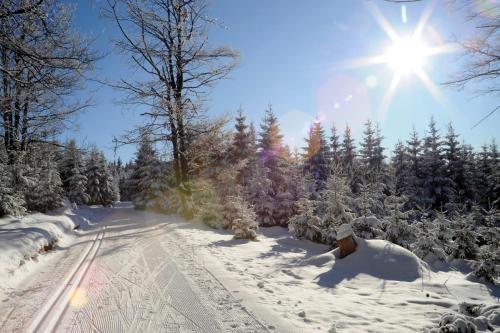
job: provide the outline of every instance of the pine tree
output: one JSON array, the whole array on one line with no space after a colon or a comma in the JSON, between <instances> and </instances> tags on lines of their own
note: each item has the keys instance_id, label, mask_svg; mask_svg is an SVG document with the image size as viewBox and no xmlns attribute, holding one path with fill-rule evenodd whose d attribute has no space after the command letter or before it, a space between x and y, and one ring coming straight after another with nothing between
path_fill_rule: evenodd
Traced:
<instances>
[{"instance_id":1,"label":"pine tree","mask_svg":"<svg viewBox=\"0 0 500 333\"><path fill-rule=\"evenodd\" d=\"M422 169L423 179L422 188L424 192L424 203L437 210L442 210L445 208L445 204L452 201L454 193L452 180L446 176L446 163L443 154L443 148L439 133L433 118L431 118L427 134L424 143L424 148L422 156Z\"/></svg>"},{"instance_id":2,"label":"pine tree","mask_svg":"<svg viewBox=\"0 0 500 333\"><path fill-rule=\"evenodd\" d=\"M101 186L100 182L102 178L102 171L100 167L100 158L99 153L96 147L93 147L89 154L88 159L86 163L86 173L87 181L86 192L89 197L89 204L96 205L102 204L104 200L103 194L101 190Z\"/></svg>"},{"instance_id":3,"label":"pine tree","mask_svg":"<svg viewBox=\"0 0 500 333\"><path fill-rule=\"evenodd\" d=\"M33 145L30 149L30 159L29 163L31 164L30 177L32 181L28 185L25 197L28 211L46 212L52 210L61 206L63 202L63 191L62 184L55 157L56 153L54 147L46 144Z\"/></svg>"},{"instance_id":4,"label":"pine tree","mask_svg":"<svg viewBox=\"0 0 500 333\"><path fill-rule=\"evenodd\" d=\"M408 196L407 209L415 209L422 206L423 202L422 197L423 193L421 188L423 179L422 168L422 144L414 127L413 129L409 141L407 141L406 153L407 153L408 172L406 180L404 184L404 189L403 194Z\"/></svg>"},{"instance_id":5,"label":"pine tree","mask_svg":"<svg viewBox=\"0 0 500 333\"><path fill-rule=\"evenodd\" d=\"M320 121L315 121L311 127L309 133L309 137L306 139L307 147L305 147L304 161L304 171L312 176L316 184L315 191L320 191L324 189L329 172L330 166L328 159L328 148Z\"/></svg>"},{"instance_id":6,"label":"pine tree","mask_svg":"<svg viewBox=\"0 0 500 333\"><path fill-rule=\"evenodd\" d=\"M333 163L338 164L341 162L341 147L340 138L338 134L337 135L337 130L334 123L333 125L332 123L330 140L331 154L331 158L330 158Z\"/></svg>"},{"instance_id":7,"label":"pine tree","mask_svg":"<svg viewBox=\"0 0 500 333\"><path fill-rule=\"evenodd\" d=\"M444 156L446 160L446 169L445 176L451 181L453 193L455 195L449 197L448 201L457 201L458 199L457 195L460 191L459 182L463 182L460 178L461 171L463 168L463 162L460 158L460 154L461 148L458 140L458 136L455 131L451 123L449 123L447 133L443 144Z\"/></svg>"},{"instance_id":8,"label":"pine tree","mask_svg":"<svg viewBox=\"0 0 500 333\"><path fill-rule=\"evenodd\" d=\"M354 140L351 135L351 129L347 124L346 126L341 147L341 164L343 168L345 175L347 178L352 191L355 194L359 193L360 187L361 181L362 183L363 174L357 158L356 149L354 142Z\"/></svg>"},{"instance_id":9,"label":"pine tree","mask_svg":"<svg viewBox=\"0 0 500 333\"><path fill-rule=\"evenodd\" d=\"M80 205L85 204L89 201L89 197L86 192L87 179L85 175L84 165L81 152L76 145L75 140L70 140L66 145L59 167L62 182L66 195L70 201Z\"/></svg>"},{"instance_id":10,"label":"pine tree","mask_svg":"<svg viewBox=\"0 0 500 333\"><path fill-rule=\"evenodd\" d=\"M363 132L363 139L361 143L361 147L359 157L360 155L360 161L363 168L366 174L368 174L370 178L373 178L375 171L375 132L373 128L371 120L368 120L365 124L365 129Z\"/></svg>"},{"instance_id":11,"label":"pine tree","mask_svg":"<svg viewBox=\"0 0 500 333\"><path fill-rule=\"evenodd\" d=\"M234 119L236 120L235 129L236 131L233 137L232 145L229 152L230 159L232 163L237 163L247 158L251 152L251 139L250 134L248 130L248 126L245 122L246 118L243 113L241 107L238 111L238 116Z\"/></svg>"},{"instance_id":12,"label":"pine tree","mask_svg":"<svg viewBox=\"0 0 500 333\"><path fill-rule=\"evenodd\" d=\"M161 183L161 165L156 152L148 136L144 136L139 146L130 180L130 185L133 201L136 207L140 209L145 209L148 204L155 196L155 187Z\"/></svg>"},{"instance_id":13,"label":"pine tree","mask_svg":"<svg viewBox=\"0 0 500 333\"><path fill-rule=\"evenodd\" d=\"M258 147L259 167L255 169L268 180L257 180L262 184L267 182L267 188L257 187L251 186L250 193L251 203L253 203L260 222L265 225L287 225L290 216L294 215L296 211L295 204L296 199L295 196L297 184L292 184L293 178L289 176L296 170L290 162L291 156L288 148L283 145L280 131L278 121L270 106L266 111L258 141ZM259 200L267 200L267 202L263 202ZM252 191L257 190L257 193Z\"/></svg>"},{"instance_id":14,"label":"pine tree","mask_svg":"<svg viewBox=\"0 0 500 333\"><path fill-rule=\"evenodd\" d=\"M403 194L407 187L408 167L408 163L407 161L405 148L402 142L398 141L393 151L393 155L391 161L392 167L394 171L394 188L395 192L398 196Z\"/></svg>"},{"instance_id":15,"label":"pine tree","mask_svg":"<svg viewBox=\"0 0 500 333\"><path fill-rule=\"evenodd\" d=\"M7 215L10 215L18 217L23 215L26 211L25 206L25 201L24 196L21 192L17 191L14 185L14 176L13 172L12 167L7 164L7 156L4 150L2 145L0 148L0 217Z\"/></svg>"}]
</instances>

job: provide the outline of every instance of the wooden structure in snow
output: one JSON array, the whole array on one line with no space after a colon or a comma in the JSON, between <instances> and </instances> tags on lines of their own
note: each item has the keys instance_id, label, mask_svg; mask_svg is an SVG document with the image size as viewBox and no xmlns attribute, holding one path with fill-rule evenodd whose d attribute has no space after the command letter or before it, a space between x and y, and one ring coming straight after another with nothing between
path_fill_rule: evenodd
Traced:
<instances>
[{"instance_id":1,"label":"wooden structure in snow","mask_svg":"<svg viewBox=\"0 0 500 333\"><path fill-rule=\"evenodd\" d=\"M340 258L343 258L348 255L352 253L357 249L357 245L354 239L354 234L352 229L349 224L344 224L338 227L336 240L339 248Z\"/></svg>"}]
</instances>

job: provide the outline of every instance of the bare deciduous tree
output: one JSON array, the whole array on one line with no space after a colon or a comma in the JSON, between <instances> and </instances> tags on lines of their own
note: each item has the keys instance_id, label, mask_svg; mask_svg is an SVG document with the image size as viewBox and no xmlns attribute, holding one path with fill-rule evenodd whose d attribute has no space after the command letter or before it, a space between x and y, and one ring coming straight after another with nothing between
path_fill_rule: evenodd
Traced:
<instances>
[{"instance_id":1,"label":"bare deciduous tree","mask_svg":"<svg viewBox=\"0 0 500 333\"><path fill-rule=\"evenodd\" d=\"M467 58L467 62L462 72L452 79L445 83L461 89L467 85L478 84L480 88L475 91L480 94L498 96L500 92L500 17L498 14L500 10L500 4L496 3L489 4L484 8L480 8L469 2L457 2L457 6L464 10L469 12L469 21L474 25L476 32L473 38L460 42L465 52ZM473 127L477 126L484 120L500 109L499 104L477 123Z\"/></svg>"},{"instance_id":2,"label":"bare deciduous tree","mask_svg":"<svg viewBox=\"0 0 500 333\"><path fill-rule=\"evenodd\" d=\"M217 81L226 77L235 67L238 54L230 48L222 47L211 48L208 42L206 27L211 21L207 14L207 3L202 0L109 0L108 16L114 20L121 32L122 38L115 43L119 48L131 56L132 65L147 75L144 80L125 78L113 85L127 92L126 103L138 103L148 106L149 110L141 114L147 117L147 123L139 129L137 133L145 131L158 141L167 141L171 144L174 174L176 183L179 189L189 196L192 192L189 183L190 157L189 148L194 136L210 129L203 114L203 101L210 86ZM135 133L131 132L121 142L129 142L134 140Z\"/></svg>"},{"instance_id":3,"label":"bare deciduous tree","mask_svg":"<svg viewBox=\"0 0 500 333\"><path fill-rule=\"evenodd\" d=\"M9 160L12 164L17 152L26 151L30 142L40 141L58 132L65 124L69 116L81 109L86 104L68 103L66 97L74 93L82 81L83 74L91 68L98 56L90 48L90 41L83 39L71 29L72 10L60 0L28 0L26 1L7 1L0 6L0 115L0 133L9 156Z\"/></svg>"}]
</instances>

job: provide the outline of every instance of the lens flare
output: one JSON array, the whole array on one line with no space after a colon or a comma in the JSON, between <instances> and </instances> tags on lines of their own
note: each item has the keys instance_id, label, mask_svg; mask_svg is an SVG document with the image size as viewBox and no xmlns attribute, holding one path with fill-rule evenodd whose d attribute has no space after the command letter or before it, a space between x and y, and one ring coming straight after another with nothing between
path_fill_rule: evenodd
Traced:
<instances>
[{"instance_id":1,"label":"lens flare","mask_svg":"<svg viewBox=\"0 0 500 333\"><path fill-rule=\"evenodd\" d=\"M88 302L88 295L86 290L82 288L77 288L74 292L71 297L70 302L71 307L76 308L74 309L79 309L85 306Z\"/></svg>"}]
</instances>

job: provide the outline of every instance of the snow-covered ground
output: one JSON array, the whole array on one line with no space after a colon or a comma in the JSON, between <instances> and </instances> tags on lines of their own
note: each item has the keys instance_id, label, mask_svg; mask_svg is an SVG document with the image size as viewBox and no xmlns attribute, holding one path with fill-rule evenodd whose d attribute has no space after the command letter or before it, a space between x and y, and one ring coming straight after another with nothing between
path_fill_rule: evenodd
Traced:
<instances>
[{"instance_id":1,"label":"snow-covered ground","mask_svg":"<svg viewBox=\"0 0 500 333\"><path fill-rule=\"evenodd\" d=\"M205 261L206 266L236 295L260 317L275 324L281 332L418 332L435 326L443 314L458 310L459 302L467 302L499 305L500 288L466 280L466 274L450 268L445 271L435 271L411 253L402 248L381 240L366 241L358 239L359 247L355 253L343 259L336 259L337 250L329 252L326 246L292 238L286 229L278 227L261 229L258 242L231 239L232 235L223 231L212 231L201 225L179 223L175 231L185 238L186 243L196 244L196 251Z\"/></svg>"},{"instance_id":2,"label":"snow-covered ground","mask_svg":"<svg viewBox=\"0 0 500 333\"><path fill-rule=\"evenodd\" d=\"M82 225L86 225L88 220L85 214L91 214L91 210L85 209L73 212L68 206L50 214L33 214L20 218L10 217L0 218L0 281L2 281L0 288L10 287L14 285L33 269L41 259L45 261L47 252L53 247L57 248L70 245L74 239L75 233L74 229Z\"/></svg>"},{"instance_id":3,"label":"snow-covered ground","mask_svg":"<svg viewBox=\"0 0 500 333\"><path fill-rule=\"evenodd\" d=\"M462 301L499 306L499 288L469 281L464 273L456 270L436 271L406 250L382 240L365 241L358 238L358 251L343 259L337 259L337 251L331 251L325 246L292 238L286 229L275 227L260 230L259 241L234 240L229 232L210 229L201 223L187 222L175 217L135 211L129 206L122 204L113 209L90 208L74 212L68 210L49 215L36 214L17 222L2 221L2 269L8 269L0 277L0 332L12 332L53 330L77 332L90 331L122 332L302 332L419 332L435 326L444 313L457 310ZM30 255L54 237L58 239L55 250L40 254L36 259ZM28 255L21 266L14 259ZM76 224L81 225L77 232L71 231ZM38 239L37 232L45 236Z\"/></svg>"}]
</instances>

